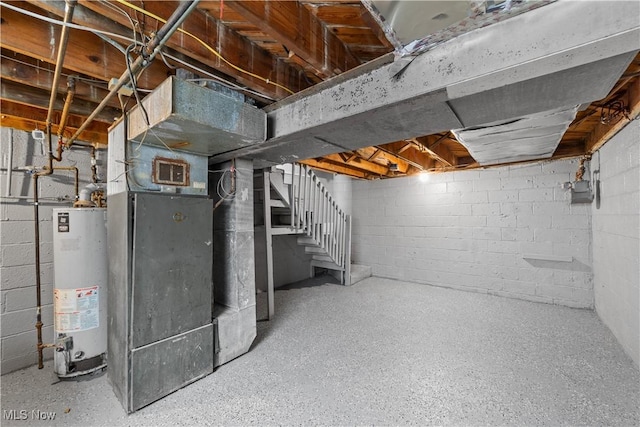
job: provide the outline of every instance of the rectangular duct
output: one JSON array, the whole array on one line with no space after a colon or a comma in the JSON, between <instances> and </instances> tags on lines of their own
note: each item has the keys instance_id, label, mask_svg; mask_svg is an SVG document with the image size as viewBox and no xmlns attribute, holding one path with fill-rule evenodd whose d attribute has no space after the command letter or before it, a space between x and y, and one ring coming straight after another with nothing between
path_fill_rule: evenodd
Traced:
<instances>
[{"instance_id":1,"label":"rectangular duct","mask_svg":"<svg viewBox=\"0 0 640 427\"><path fill-rule=\"evenodd\" d=\"M174 150L192 152L209 156L261 143L266 140L266 113L238 99L178 78L169 77L141 102L144 110L138 106L134 107L128 115L127 139L141 143L165 147Z\"/></svg>"}]
</instances>

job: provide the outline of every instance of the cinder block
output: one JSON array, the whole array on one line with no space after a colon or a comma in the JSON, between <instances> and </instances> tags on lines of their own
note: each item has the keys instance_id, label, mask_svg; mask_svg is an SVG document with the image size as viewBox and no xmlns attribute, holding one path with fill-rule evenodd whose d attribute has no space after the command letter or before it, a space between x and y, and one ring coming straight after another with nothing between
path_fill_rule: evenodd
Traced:
<instances>
[{"instance_id":1,"label":"cinder block","mask_svg":"<svg viewBox=\"0 0 640 427\"><path fill-rule=\"evenodd\" d=\"M505 228L501 228L501 240L504 241L515 241L517 238L517 232L515 227L509 227Z\"/></svg>"},{"instance_id":2,"label":"cinder block","mask_svg":"<svg viewBox=\"0 0 640 427\"><path fill-rule=\"evenodd\" d=\"M428 196L430 194L446 193L447 191L447 184L443 182L444 183L438 183L428 184L424 186L424 194Z\"/></svg>"},{"instance_id":3,"label":"cinder block","mask_svg":"<svg viewBox=\"0 0 640 427\"><path fill-rule=\"evenodd\" d=\"M565 182L572 181L572 175L568 171L564 173L555 174L551 175L538 175L533 177L533 188L558 188Z\"/></svg>"},{"instance_id":4,"label":"cinder block","mask_svg":"<svg viewBox=\"0 0 640 427\"><path fill-rule=\"evenodd\" d=\"M501 240L501 229L497 227L483 227L481 228L474 228L472 234L473 239L488 240L498 241Z\"/></svg>"},{"instance_id":5,"label":"cinder block","mask_svg":"<svg viewBox=\"0 0 640 427\"><path fill-rule=\"evenodd\" d=\"M519 248L519 243L514 241L492 240L487 241L489 252L508 253L517 253Z\"/></svg>"},{"instance_id":6,"label":"cinder block","mask_svg":"<svg viewBox=\"0 0 640 427\"><path fill-rule=\"evenodd\" d=\"M480 175L480 179L490 179L497 178L508 177L510 172L511 166L503 166L501 167L495 167L487 169L479 169Z\"/></svg>"},{"instance_id":7,"label":"cinder block","mask_svg":"<svg viewBox=\"0 0 640 427\"><path fill-rule=\"evenodd\" d=\"M479 191L474 192L465 192L461 193L461 203L468 203L475 204L484 203L488 203L488 196L486 191Z\"/></svg>"},{"instance_id":8,"label":"cinder block","mask_svg":"<svg viewBox=\"0 0 640 427\"><path fill-rule=\"evenodd\" d=\"M22 266L2 267L1 282L1 289L6 290L35 285L35 271L33 265L26 265Z\"/></svg>"},{"instance_id":9,"label":"cinder block","mask_svg":"<svg viewBox=\"0 0 640 427\"><path fill-rule=\"evenodd\" d=\"M516 240L520 242L533 242L534 236L534 230L529 228L517 228L516 231Z\"/></svg>"},{"instance_id":10,"label":"cinder block","mask_svg":"<svg viewBox=\"0 0 640 427\"><path fill-rule=\"evenodd\" d=\"M529 202L504 202L500 204L500 213L504 215L533 215L533 203Z\"/></svg>"},{"instance_id":11,"label":"cinder block","mask_svg":"<svg viewBox=\"0 0 640 427\"><path fill-rule=\"evenodd\" d=\"M531 202L550 201L554 201L554 194L553 189L547 188L539 188L537 189L523 189L519 191L519 201L524 202Z\"/></svg>"},{"instance_id":12,"label":"cinder block","mask_svg":"<svg viewBox=\"0 0 640 427\"><path fill-rule=\"evenodd\" d=\"M474 191L488 191L499 190L501 187L501 181L499 178L481 179L483 178L473 181L473 185Z\"/></svg>"},{"instance_id":13,"label":"cinder block","mask_svg":"<svg viewBox=\"0 0 640 427\"><path fill-rule=\"evenodd\" d=\"M533 211L533 215L568 215L570 212L569 203L556 201L536 201L532 203Z\"/></svg>"},{"instance_id":14,"label":"cinder block","mask_svg":"<svg viewBox=\"0 0 640 427\"><path fill-rule=\"evenodd\" d=\"M546 161L541 163L541 170L542 174L561 174L568 171L571 172L576 172L578 164L578 160L574 159L567 159L569 160Z\"/></svg>"},{"instance_id":15,"label":"cinder block","mask_svg":"<svg viewBox=\"0 0 640 427\"><path fill-rule=\"evenodd\" d=\"M471 215L490 216L495 216L500 214L500 203L487 203L485 204L477 204L471 205Z\"/></svg>"},{"instance_id":16,"label":"cinder block","mask_svg":"<svg viewBox=\"0 0 640 427\"><path fill-rule=\"evenodd\" d=\"M498 215L487 216L487 227L498 227L505 228L503 227L515 228L517 223L515 215L500 214Z\"/></svg>"},{"instance_id":17,"label":"cinder block","mask_svg":"<svg viewBox=\"0 0 640 427\"><path fill-rule=\"evenodd\" d=\"M3 245L1 248L1 266L6 267L26 265L33 264L34 260L34 251L33 244L14 244L10 245Z\"/></svg>"},{"instance_id":18,"label":"cinder block","mask_svg":"<svg viewBox=\"0 0 640 427\"><path fill-rule=\"evenodd\" d=\"M514 176L516 177L501 178L501 182L500 189L505 190L516 190L529 189L533 188L533 178L529 176Z\"/></svg>"},{"instance_id":19,"label":"cinder block","mask_svg":"<svg viewBox=\"0 0 640 427\"><path fill-rule=\"evenodd\" d=\"M565 243L569 244L571 241L572 234L570 230L549 229L545 228L546 229L534 229L534 242L544 242Z\"/></svg>"},{"instance_id":20,"label":"cinder block","mask_svg":"<svg viewBox=\"0 0 640 427\"><path fill-rule=\"evenodd\" d=\"M6 312L17 311L36 307L36 295L35 286L30 286L22 288L12 289L5 292ZM49 284L41 286L41 300L43 305L48 305L53 304L53 285Z\"/></svg>"},{"instance_id":21,"label":"cinder block","mask_svg":"<svg viewBox=\"0 0 640 427\"><path fill-rule=\"evenodd\" d=\"M462 227L483 227L487 225L487 217L482 215L474 216L460 216L458 224Z\"/></svg>"},{"instance_id":22,"label":"cinder block","mask_svg":"<svg viewBox=\"0 0 640 427\"><path fill-rule=\"evenodd\" d=\"M0 315L0 318L2 322L2 336L5 337L28 331L34 327L36 320L36 310L34 308L24 310L7 312ZM45 326L52 325L53 323L53 305L47 305L42 307L42 321Z\"/></svg>"},{"instance_id":23,"label":"cinder block","mask_svg":"<svg viewBox=\"0 0 640 427\"><path fill-rule=\"evenodd\" d=\"M34 225L33 221L2 221L0 224L0 241L2 245L13 244L28 243L33 242L34 236Z\"/></svg>"},{"instance_id":24,"label":"cinder block","mask_svg":"<svg viewBox=\"0 0 640 427\"><path fill-rule=\"evenodd\" d=\"M447 187L447 191L448 193L457 192L468 192L473 191L473 182L471 181L455 181L451 182L451 181L446 183Z\"/></svg>"},{"instance_id":25,"label":"cinder block","mask_svg":"<svg viewBox=\"0 0 640 427\"><path fill-rule=\"evenodd\" d=\"M466 171L460 171L453 173L452 174L453 181L475 181L479 179L480 179L480 171L476 170L470 170Z\"/></svg>"},{"instance_id":26,"label":"cinder block","mask_svg":"<svg viewBox=\"0 0 640 427\"><path fill-rule=\"evenodd\" d=\"M541 161L536 163L531 163L519 164L513 165L509 167L509 177L516 177L531 176L540 175L542 170L541 168L542 164Z\"/></svg>"},{"instance_id":27,"label":"cinder block","mask_svg":"<svg viewBox=\"0 0 640 427\"><path fill-rule=\"evenodd\" d=\"M553 250L553 246L552 242L542 241L544 242L532 242L520 241L520 253L524 255L530 254L539 255L552 255Z\"/></svg>"},{"instance_id":28,"label":"cinder block","mask_svg":"<svg viewBox=\"0 0 640 427\"><path fill-rule=\"evenodd\" d=\"M37 341L37 334L34 326L31 330L18 334L2 338L2 361L3 361L25 356L32 352L36 351ZM42 334L43 343L53 343L53 326L48 326L42 328L43 336Z\"/></svg>"},{"instance_id":29,"label":"cinder block","mask_svg":"<svg viewBox=\"0 0 640 427\"><path fill-rule=\"evenodd\" d=\"M578 215L574 216L569 214L563 214L559 215L553 215L552 218L552 225L551 225L553 229L564 229L562 230L570 229L579 230L583 229L586 230L590 230L590 216L582 215Z\"/></svg>"},{"instance_id":30,"label":"cinder block","mask_svg":"<svg viewBox=\"0 0 640 427\"><path fill-rule=\"evenodd\" d=\"M488 191L488 201L493 203L498 202L518 202L519 190L497 190L495 191Z\"/></svg>"},{"instance_id":31,"label":"cinder block","mask_svg":"<svg viewBox=\"0 0 640 427\"><path fill-rule=\"evenodd\" d=\"M551 226L551 216L545 215L517 215L517 228L529 228L533 229L550 228Z\"/></svg>"}]
</instances>

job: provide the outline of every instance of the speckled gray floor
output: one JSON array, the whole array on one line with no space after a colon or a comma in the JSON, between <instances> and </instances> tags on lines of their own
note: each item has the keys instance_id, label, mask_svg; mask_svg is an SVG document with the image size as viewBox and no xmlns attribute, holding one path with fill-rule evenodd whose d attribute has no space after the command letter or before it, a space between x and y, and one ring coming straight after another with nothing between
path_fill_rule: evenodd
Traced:
<instances>
[{"instance_id":1,"label":"speckled gray floor","mask_svg":"<svg viewBox=\"0 0 640 427\"><path fill-rule=\"evenodd\" d=\"M43 371L32 368L2 376L2 410L35 410L56 412L54 423L30 420L10 422L3 420L2 425L167 425L318 425L421 425L432 424L465 425L640 425L640 374L593 311L579 310L375 278L367 279L349 288L331 284L276 292L277 319L259 324L259 336L251 352L222 367L213 374L127 417L103 376L86 381L57 383L49 362Z\"/></svg>"}]
</instances>

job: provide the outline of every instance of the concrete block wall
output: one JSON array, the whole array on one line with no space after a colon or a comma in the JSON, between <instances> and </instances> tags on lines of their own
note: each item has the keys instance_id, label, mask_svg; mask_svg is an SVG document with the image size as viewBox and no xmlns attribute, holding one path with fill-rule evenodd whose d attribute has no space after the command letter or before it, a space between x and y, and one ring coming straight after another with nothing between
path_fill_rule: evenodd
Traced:
<instances>
[{"instance_id":1,"label":"concrete block wall","mask_svg":"<svg viewBox=\"0 0 640 427\"><path fill-rule=\"evenodd\" d=\"M13 171L11 179L11 195L7 197L6 186L10 144L13 144L13 168L33 165L39 167L47 165L41 144L33 139L30 133L7 128L0 128L0 216L0 278L1 370L2 374L35 364L37 360L35 323L36 319L35 263L34 256L33 187L31 175L21 171ZM39 182L41 203L39 208L42 300L43 337L44 342L53 342L53 247L52 208L70 206L74 198L74 179L72 171L60 171L51 176L41 178ZM87 150L72 150L64 153L64 162L55 165L76 166L80 169L80 188L91 181L90 158ZM52 358L52 350L45 350L45 357ZM98 152L98 159L105 153Z\"/></svg>"},{"instance_id":2,"label":"concrete block wall","mask_svg":"<svg viewBox=\"0 0 640 427\"><path fill-rule=\"evenodd\" d=\"M626 351L640 368L640 145L640 125L637 120L627 126L593 156L592 167L594 171L594 181L599 180L599 193L592 207L593 235L593 259L595 307L600 318L611 330Z\"/></svg>"},{"instance_id":3,"label":"concrete block wall","mask_svg":"<svg viewBox=\"0 0 640 427\"><path fill-rule=\"evenodd\" d=\"M372 266L376 276L480 292L534 301L591 309L594 303L591 252L591 208L590 204L570 205L569 192L561 188L561 183L573 180L578 164L578 159L571 159L449 173L429 174L426 183L415 177L373 181L353 181L353 262Z\"/></svg>"}]
</instances>

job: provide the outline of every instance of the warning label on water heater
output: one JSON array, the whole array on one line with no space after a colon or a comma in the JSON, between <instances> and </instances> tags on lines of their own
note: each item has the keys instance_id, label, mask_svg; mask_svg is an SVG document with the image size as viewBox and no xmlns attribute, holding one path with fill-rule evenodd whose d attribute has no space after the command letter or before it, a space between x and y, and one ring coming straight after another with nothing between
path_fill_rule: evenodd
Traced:
<instances>
[{"instance_id":1,"label":"warning label on water heater","mask_svg":"<svg viewBox=\"0 0 640 427\"><path fill-rule=\"evenodd\" d=\"M54 289L54 305L56 328L56 332L75 332L87 330L99 327L99 286L71 289Z\"/></svg>"}]
</instances>

